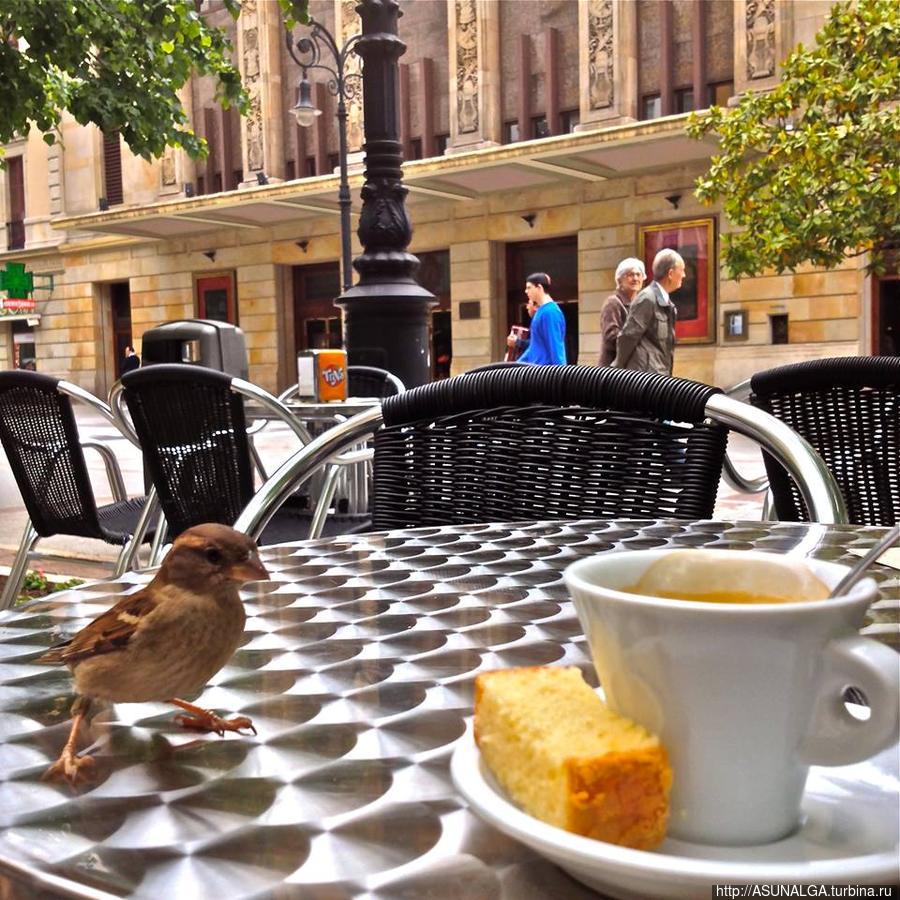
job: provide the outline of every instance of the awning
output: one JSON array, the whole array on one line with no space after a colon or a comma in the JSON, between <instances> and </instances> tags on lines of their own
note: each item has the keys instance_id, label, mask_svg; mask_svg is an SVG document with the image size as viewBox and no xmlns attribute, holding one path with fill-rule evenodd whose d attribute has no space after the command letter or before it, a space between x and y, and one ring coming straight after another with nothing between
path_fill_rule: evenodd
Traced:
<instances>
[{"instance_id":1,"label":"awning","mask_svg":"<svg viewBox=\"0 0 900 900\"><path fill-rule=\"evenodd\" d=\"M686 114L405 163L404 183L409 190L408 206L438 201L465 202L499 193L599 181L642 173L709 158L717 146L711 137L697 142L687 137L684 128ZM57 229L161 239L169 239L223 228L260 229L325 215L340 215L337 201L338 177L333 174L227 192L59 218L52 223ZM359 192L364 180L361 170L349 177L355 212L360 210Z\"/></svg>"}]
</instances>

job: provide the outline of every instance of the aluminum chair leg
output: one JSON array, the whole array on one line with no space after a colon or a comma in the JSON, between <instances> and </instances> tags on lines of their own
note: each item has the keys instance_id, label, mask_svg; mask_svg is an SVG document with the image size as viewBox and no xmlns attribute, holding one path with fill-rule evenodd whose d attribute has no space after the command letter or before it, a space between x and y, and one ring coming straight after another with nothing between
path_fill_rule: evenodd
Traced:
<instances>
[{"instance_id":1,"label":"aluminum chair leg","mask_svg":"<svg viewBox=\"0 0 900 900\"><path fill-rule=\"evenodd\" d=\"M264 482L268 479L268 475L266 471L261 458L257 449L252 435L248 435L248 446L253 463L260 475L262 482Z\"/></svg>"},{"instance_id":2,"label":"aluminum chair leg","mask_svg":"<svg viewBox=\"0 0 900 900\"><path fill-rule=\"evenodd\" d=\"M164 543L167 529L167 522L162 511L160 511L153 540L151 544L148 566L151 567L158 565L161 561L165 545Z\"/></svg>"},{"instance_id":3,"label":"aluminum chair leg","mask_svg":"<svg viewBox=\"0 0 900 900\"><path fill-rule=\"evenodd\" d=\"M328 469L322 487L319 500L315 509L310 526L308 539L320 537L335 493L341 466L332 464Z\"/></svg>"},{"instance_id":4,"label":"aluminum chair leg","mask_svg":"<svg viewBox=\"0 0 900 900\"><path fill-rule=\"evenodd\" d=\"M9 575L0 598L0 610L7 609L11 607L18 595L26 573L29 555L39 537L29 518L27 523Z\"/></svg>"},{"instance_id":5,"label":"aluminum chair leg","mask_svg":"<svg viewBox=\"0 0 900 900\"><path fill-rule=\"evenodd\" d=\"M114 571L114 577L118 577L127 571L140 568L140 560L139 556L144 537L151 521L157 510L158 504L155 487L149 493L143 510L136 525L134 533L131 538L124 546L118 557Z\"/></svg>"}]
</instances>

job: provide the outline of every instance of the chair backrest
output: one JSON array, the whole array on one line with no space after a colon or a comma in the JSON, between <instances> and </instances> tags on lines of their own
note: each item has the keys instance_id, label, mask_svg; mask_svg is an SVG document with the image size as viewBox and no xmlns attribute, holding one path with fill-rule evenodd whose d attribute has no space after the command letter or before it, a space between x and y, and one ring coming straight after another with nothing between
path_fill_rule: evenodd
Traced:
<instances>
[{"instance_id":1,"label":"chair backrest","mask_svg":"<svg viewBox=\"0 0 900 900\"><path fill-rule=\"evenodd\" d=\"M204 522L232 524L253 494L252 464L247 435L243 398L231 389L232 376L205 367L173 364L157 364L125 374L121 380L124 397L172 538L191 526Z\"/></svg>"},{"instance_id":2,"label":"chair backrest","mask_svg":"<svg viewBox=\"0 0 900 900\"><path fill-rule=\"evenodd\" d=\"M603 517L706 519L712 515L727 438L727 428L705 420L705 404L718 388L660 375L597 367L519 365L469 374L412 389L383 402L384 427L375 434L373 527L377 529L472 522Z\"/></svg>"},{"instance_id":3,"label":"chair backrest","mask_svg":"<svg viewBox=\"0 0 900 900\"><path fill-rule=\"evenodd\" d=\"M104 539L98 516L96 504L82 448L79 442L78 429L70 398L58 391L59 380L33 371L0 371L0 438L33 526L41 538L61 534Z\"/></svg>"},{"instance_id":4,"label":"chair backrest","mask_svg":"<svg viewBox=\"0 0 900 900\"><path fill-rule=\"evenodd\" d=\"M351 365L347 367L348 381L348 397L371 397L386 398L403 392L405 387L402 381L396 376L384 369L368 366Z\"/></svg>"},{"instance_id":5,"label":"chair backrest","mask_svg":"<svg viewBox=\"0 0 900 900\"><path fill-rule=\"evenodd\" d=\"M751 380L751 403L783 421L806 439L822 457L838 484L847 506L850 521L859 524L890 526L900 521L900 357L844 357L807 362L775 368L754 375ZM795 484L778 464L765 453L765 462L778 518L787 521L807 521L808 513Z\"/></svg>"}]
</instances>

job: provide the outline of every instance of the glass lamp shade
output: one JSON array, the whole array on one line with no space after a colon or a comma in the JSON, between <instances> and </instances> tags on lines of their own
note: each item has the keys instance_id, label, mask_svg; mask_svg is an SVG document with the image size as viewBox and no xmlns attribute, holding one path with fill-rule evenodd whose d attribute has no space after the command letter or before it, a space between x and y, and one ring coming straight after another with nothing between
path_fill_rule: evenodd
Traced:
<instances>
[{"instance_id":1,"label":"glass lamp shade","mask_svg":"<svg viewBox=\"0 0 900 900\"><path fill-rule=\"evenodd\" d=\"M322 111L315 106L311 99L311 87L310 83L304 74L298 85L298 99L292 110L298 124L303 127L309 127L314 123L316 118L322 114Z\"/></svg>"}]
</instances>

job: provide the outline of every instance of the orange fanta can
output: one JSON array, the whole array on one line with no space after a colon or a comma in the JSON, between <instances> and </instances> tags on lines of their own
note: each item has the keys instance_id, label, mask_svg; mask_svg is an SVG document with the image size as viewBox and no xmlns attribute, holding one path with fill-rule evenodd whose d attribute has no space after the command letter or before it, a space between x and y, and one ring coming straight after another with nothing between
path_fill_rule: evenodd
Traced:
<instances>
[{"instance_id":1,"label":"orange fanta can","mask_svg":"<svg viewBox=\"0 0 900 900\"><path fill-rule=\"evenodd\" d=\"M336 349L304 350L298 356L298 374L299 396L323 402L347 400L347 351Z\"/></svg>"}]
</instances>

